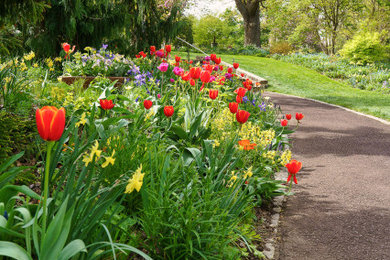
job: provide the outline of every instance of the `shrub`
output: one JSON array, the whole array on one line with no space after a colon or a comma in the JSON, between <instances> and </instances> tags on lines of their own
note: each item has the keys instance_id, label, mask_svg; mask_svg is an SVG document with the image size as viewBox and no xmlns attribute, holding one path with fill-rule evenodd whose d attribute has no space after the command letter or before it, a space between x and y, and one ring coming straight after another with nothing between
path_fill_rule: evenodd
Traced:
<instances>
[{"instance_id":1,"label":"shrub","mask_svg":"<svg viewBox=\"0 0 390 260\"><path fill-rule=\"evenodd\" d=\"M344 57L349 59L355 62L359 62L363 64L371 63L385 60L390 58L389 55L389 46L385 46L381 41L381 37L380 33L376 32L362 32L357 34L349 41L348 41L340 51L340 54Z\"/></svg>"},{"instance_id":2,"label":"shrub","mask_svg":"<svg viewBox=\"0 0 390 260\"><path fill-rule=\"evenodd\" d=\"M0 111L0 162L6 158L17 152L26 151L26 155L34 153L34 142L32 142L34 135L36 132L35 121L27 117L17 115L3 111Z\"/></svg>"},{"instance_id":3,"label":"shrub","mask_svg":"<svg viewBox=\"0 0 390 260\"><path fill-rule=\"evenodd\" d=\"M287 42L279 42L274 44L273 44L270 49L270 53L273 54L281 54L285 55L289 54L293 51L293 47Z\"/></svg>"}]
</instances>

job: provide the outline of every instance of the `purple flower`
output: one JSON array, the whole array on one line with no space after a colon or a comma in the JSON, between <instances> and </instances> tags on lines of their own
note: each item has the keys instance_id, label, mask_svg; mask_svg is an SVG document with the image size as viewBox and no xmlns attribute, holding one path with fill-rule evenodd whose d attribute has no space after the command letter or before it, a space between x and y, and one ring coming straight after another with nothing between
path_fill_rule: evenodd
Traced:
<instances>
[{"instance_id":1,"label":"purple flower","mask_svg":"<svg viewBox=\"0 0 390 260\"><path fill-rule=\"evenodd\" d=\"M253 99L251 102L254 107L255 105L255 101L257 100Z\"/></svg>"},{"instance_id":2,"label":"purple flower","mask_svg":"<svg viewBox=\"0 0 390 260\"><path fill-rule=\"evenodd\" d=\"M106 50L108 46L108 44L103 44L102 47L103 50Z\"/></svg>"},{"instance_id":3,"label":"purple flower","mask_svg":"<svg viewBox=\"0 0 390 260\"><path fill-rule=\"evenodd\" d=\"M206 61L210 61L211 59L211 57L209 56L205 56L204 59Z\"/></svg>"},{"instance_id":4,"label":"purple flower","mask_svg":"<svg viewBox=\"0 0 390 260\"><path fill-rule=\"evenodd\" d=\"M244 103L247 103L249 100L247 96L244 96L243 99Z\"/></svg>"},{"instance_id":5,"label":"purple flower","mask_svg":"<svg viewBox=\"0 0 390 260\"><path fill-rule=\"evenodd\" d=\"M214 71L218 71L219 70L219 66L215 66L214 69Z\"/></svg>"},{"instance_id":6,"label":"purple flower","mask_svg":"<svg viewBox=\"0 0 390 260\"><path fill-rule=\"evenodd\" d=\"M211 82L215 81L216 77L215 76L211 76L209 82Z\"/></svg>"},{"instance_id":7,"label":"purple flower","mask_svg":"<svg viewBox=\"0 0 390 260\"><path fill-rule=\"evenodd\" d=\"M167 63L161 63L158 67L159 70L163 72L166 72L168 70L169 64Z\"/></svg>"},{"instance_id":8,"label":"purple flower","mask_svg":"<svg viewBox=\"0 0 390 260\"><path fill-rule=\"evenodd\" d=\"M138 96L135 101L135 102L139 102L138 101L140 97Z\"/></svg>"},{"instance_id":9,"label":"purple flower","mask_svg":"<svg viewBox=\"0 0 390 260\"><path fill-rule=\"evenodd\" d=\"M259 107L261 111L265 112L266 110L266 105L263 101L262 104L258 105L258 107Z\"/></svg>"},{"instance_id":10,"label":"purple flower","mask_svg":"<svg viewBox=\"0 0 390 260\"><path fill-rule=\"evenodd\" d=\"M232 78L232 74L228 73L226 73L225 76L226 79L231 79Z\"/></svg>"}]
</instances>

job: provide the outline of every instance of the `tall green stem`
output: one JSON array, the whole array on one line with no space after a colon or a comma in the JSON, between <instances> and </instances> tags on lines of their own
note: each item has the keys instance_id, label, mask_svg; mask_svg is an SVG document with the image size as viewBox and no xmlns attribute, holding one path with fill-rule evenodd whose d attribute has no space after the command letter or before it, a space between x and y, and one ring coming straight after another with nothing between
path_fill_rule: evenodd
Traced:
<instances>
[{"instance_id":1,"label":"tall green stem","mask_svg":"<svg viewBox=\"0 0 390 260\"><path fill-rule=\"evenodd\" d=\"M51 153L55 142L53 141L49 141L47 144L47 150L45 166L44 181L44 187L43 206L43 224L42 233L44 237L44 235L46 231L47 213L48 212L47 207L47 202L49 186L50 165L51 159Z\"/></svg>"}]
</instances>

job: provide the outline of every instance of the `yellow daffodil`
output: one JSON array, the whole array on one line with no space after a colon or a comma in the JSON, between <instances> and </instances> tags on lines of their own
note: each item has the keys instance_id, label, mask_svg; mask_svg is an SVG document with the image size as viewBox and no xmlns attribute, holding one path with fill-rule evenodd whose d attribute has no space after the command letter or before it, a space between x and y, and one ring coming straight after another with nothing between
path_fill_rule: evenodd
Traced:
<instances>
[{"instance_id":1,"label":"yellow daffodil","mask_svg":"<svg viewBox=\"0 0 390 260\"><path fill-rule=\"evenodd\" d=\"M248 176L249 178L252 177L253 173L252 171L252 167L253 166L249 167L247 171L246 171L244 175L244 179L246 179Z\"/></svg>"},{"instance_id":2,"label":"yellow daffodil","mask_svg":"<svg viewBox=\"0 0 390 260\"><path fill-rule=\"evenodd\" d=\"M76 127L80 127L78 126L83 125L86 123L86 118L85 120L86 114L85 112L84 112L81 117L79 122L76 123ZM100 154L99 155L100 157Z\"/></svg>"},{"instance_id":3,"label":"yellow daffodil","mask_svg":"<svg viewBox=\"0 0 390 260\"><path fill-rule=\"evenodd\" d=\"M36 64L35 62L33 65L34 68L37 68L38 66L37 62Z\"/></svg>"},{"instance_id":4,"label":"yellow daffodil","mask_svg":"<svg viewBox=\"0 0 390 260\"><path fill-rule=\"evenodd\" d=\"M129 193L133 192L134 189L138 191L136 192L139 192L142 186L143 182L144 174L142 174L142 163L140 166L133 175L131 179L128 180L128 183L126 187L125 193Z\"/></svg>"},{"instance_id":5,"label":"yellow daffodil","mask_svg":"<svg viewBox=\"0 0 390 260\"><path fill-rule=\"evenodd\" d=\"M99 145L98 141L96 139L95 141L95 145L92 147L91 152L91 156L92 158L95 153L97 157L100 157L102 150L100 150L98 149Z\"/></svg>"},{"instance_id":6,"label":"yellow daffodil","mask_svg":"<svg viewBox=\"0 0 390 260\"><path fill-rule=\"evenodd\" d=\"M107 166L111 163L113 166L115 162L115 158L113 158L114 154L115 154L115 150L114 149L112 155L108 157L104 156L106 160L102 165L102 168L108 167Z\"/></svg>"},{"instance_id":7,"label":"yellow daffodil","mask_svg":"<svg viewBox=\"0 0 390 260\"><path fill-rule=\"evenodd\" d=\"M82 161L84 162L86 167L88 166L88 164L92 162L93 158L94 157L89 156L91 155L85 154L83 160Z\"/></svg>"}]
</instances>

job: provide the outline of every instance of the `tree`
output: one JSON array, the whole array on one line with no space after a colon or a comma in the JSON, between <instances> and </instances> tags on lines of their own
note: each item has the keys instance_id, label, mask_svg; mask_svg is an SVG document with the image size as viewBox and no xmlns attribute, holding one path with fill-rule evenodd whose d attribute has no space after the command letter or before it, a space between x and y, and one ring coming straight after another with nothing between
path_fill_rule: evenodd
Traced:
<instances>
[{"instance_id":1,"label":"tree","mask_svg":"<svg viewBox=\"0 0 390 260\"><path fill-rule=\"evenodd\" d=\"M264 0L235 0L237 8L241 14L244 20L245 41L244 44L247 45L254 45L261 48L260 36L261 32L260 31L260 5L263 4Z\"/></svg>"}]
</instances>

